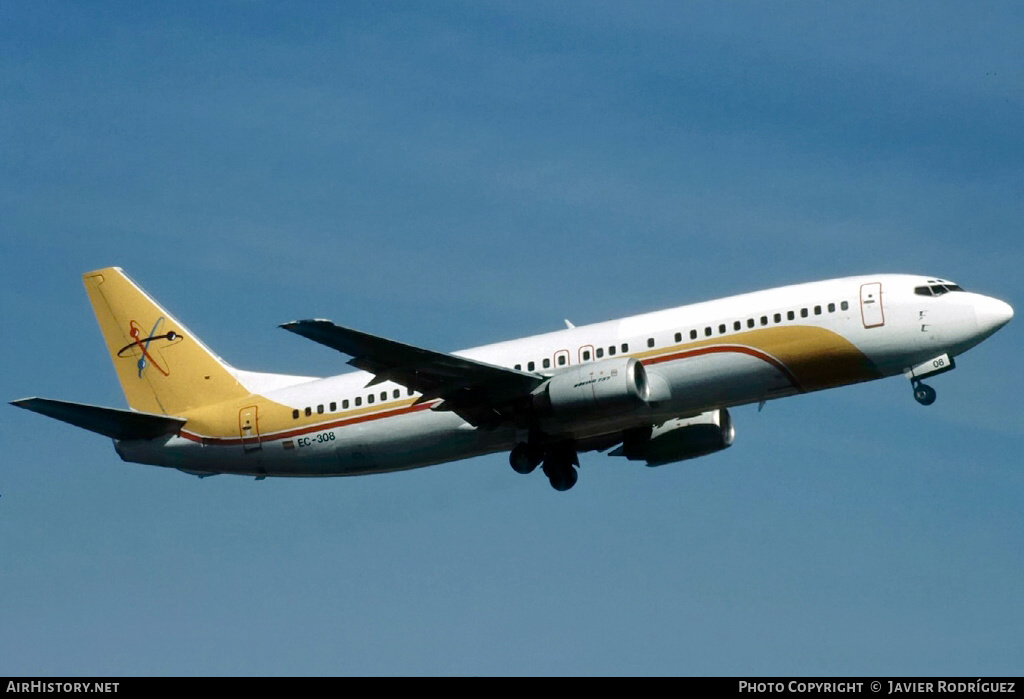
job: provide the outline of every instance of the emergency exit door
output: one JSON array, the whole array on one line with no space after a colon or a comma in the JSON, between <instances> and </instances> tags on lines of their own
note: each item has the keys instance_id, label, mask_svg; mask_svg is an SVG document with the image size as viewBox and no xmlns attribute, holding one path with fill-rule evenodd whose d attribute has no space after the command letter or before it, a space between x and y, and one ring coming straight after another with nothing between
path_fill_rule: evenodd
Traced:
<instances>
[{"instance_id":1,"label":"emergency exit door","mask_svg":"<svg viewBox=\"0 0 1024 699\"><path fill-rule=\"evenodd\" d=\"M251 452L261 449L260 437L257 416L257 406L248 406L241 409L239 413L239 431L244 452Z\"/></svg>"}]
</instances>

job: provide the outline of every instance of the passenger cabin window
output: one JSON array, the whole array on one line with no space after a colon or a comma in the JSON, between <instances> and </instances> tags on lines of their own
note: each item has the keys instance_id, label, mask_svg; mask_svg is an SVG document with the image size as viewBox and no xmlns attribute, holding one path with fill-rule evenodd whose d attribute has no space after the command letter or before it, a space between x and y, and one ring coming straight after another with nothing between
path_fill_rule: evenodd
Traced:
<instances>
[{"instance_id":1,"label":"passenger cabin window","mask_svg":"<svg viewBox=\"0 0 1024 699\"><path fill-rule=\"evenodd\" d=\"M550 367L550 359L546 358L544 358L542 363L542 367L546 369Z\"/></svg>"},{"instance_id":2,"label":"passenger cabin window","mask_svg":"<svg viewBox=\"0 0 1024 699\"><path fill-rule=\"evenodd\" d=\"M801 317L804 318L808 317L809 313L807 308L802 308L800 312Z\"/></svg>"},{"instance_id":3,"label":"passenger cabin window","mask_svg":"<svg viewBox=\"0 0 1024 699\"><path fill-rule=\"evenodd\" d=\"M747 327L750 328L754 328L755 326L755 321L753 318L749 318L748 320L747 318Z\"/></svg>"},{"instance_id":4,"label":"passenger cabin window","mask_svg":"<svg viewBox=\"0 0 1024 699\"><path fill-rule=\"evenodd\" d=\"M311 407L306 407L304 411L305 416L311 416L312 412Z\"/></svg>"},{"instance_id":5,"label":"passenger cabin window","mask_svg":"<svg viewBox=\"0 0 1024 699\"><path fill-rule=\"evenodd\" d=\"M533 361L529 361L527 367L528 365L528 370L532 372L533 371L535 370L535 362Z\"/></svg>"},{"instance_id":6,"label":"passenger cabin window","mask_svg":"<svg viewBox=\"0 0 1024 699\"><path fill-rule=\"evenodd\" d=\"M775 313L773 317L774 322L776 323L780 323L782 319L782 317L780 313Z\"/></svg>"},{"instance_id":7,"label":"passenger cabin window","mask_svg":"<svg viewBox=\"0 0 1024 699\"><path fill-rule=\"evenodd\" d=\"M516 364L514 367L515 370L521 370L521 364Z\"/></svg>"},{"instance_id":8,"label":"passenger cabin window","mask_svg":"<svg viewBox=\"0 0 1024 699\"><path fill-rule=\"evenodd\" d=\"M337 404L336 402L332 402L331 401L329 409L331 413L336 412L337 408Z\"/></svg>"},{"instance_id":9,"label":"passenger cabin window","mask_svg":"<svg viewBox=\"0 0 1024 699\"><path fill-rule=\"evenodd\" d=\"M690 331L690 339L693 340L697 339L698 334L696 329L694 329Z\"/></svg>"},{"instance_id":10,"label":"passenger cabin window","mask_svg":"<svg viewBox=\"0 0 1024 699\"><path fill-rule=\"evenodd\" d=\"M294 409L292 412L293 419L298 419L299 417L300 412L298 409Z\"/></svg>"},{"instance_id":11,"label":"passenger cabin window","mask_svg":"<svg viewBox=\"0 0 1024 699\"><path fill-rule=\"evenodd\" d=\"M342 408L344 409L348 409L349 407L349 400L345 398L342 402Z\"/></svg>"},{"instance_id":12,"label":"passenger cabin window","mask_svg":"<svg viewBox=\"0 0 1024 699\"><path fill-rule=\"evenodd\" d=\"M362 402L362 398L357 396L354 400L355 404L356 407L361 406Z\"/></svg>"},{"instance_id":13,"label":"passenger cabin window","mask_svg":"<svg viewBox=\"0 0 1024 699\"><path fill-rule=\"evenodd\" d=\"M814 314L819 316L822 312L822 307L820 306L815 306L814 309Z\"/></svg>"},{"instance_id":14,"label":"passenger cabin window","mask_svg":"<svg viewBox=\"0 0 1024 699\"><path fill-rule=\"evenodd\" d=\"M584 361L590 361L591 357L591 353L590 350L584 350L582 354L583 360Z\"/></svg>"},{"instance_id":15,"label":"passenger cabin window","mask_svg":"<svg viewBox=\"0 0 1024 699\"><path fill-rule=\"evenodd\" d=\"M710 327L706 327L704 332L705 336L711 336L713 332L712 328Z\"/></svg>"},{"instance_id":16,"label":"passenger cabin window","mask_svg":"<svg viewBox=\"0 0 1024 699\"><path fill-rule=\"evenodd\" d=\"M718 327L719 334L725 334L727 330L727 326L724 324L720 324Z\"/></svg>"},{"instance_id":17,"label":"passenger cabin window","mask_svg":"<svg viewBox=\"0 0 1024 699\"><path fill-rule=\"evenodd\" d=\"M836 311L836 307L834 303L829 303L827 307L828 308L828 312L832 313Z\"/></svg>"},{"instance_id":18,"label":"passenger cabin window","mask_svg":"<svg viewBox=\"0 0 1024 699\"><path fill-rule=\"evenodd\" d=\"M766 316L761 316L760 321L761 326L766 326L768 323L768 317Z\"/></svg>"},{"instance_id":19,"label":"passenger cabin window","mask_svg":"<svg viewBox=\"0 0 1024 699\"><path fill-rule=\"evenodd\" d=\"M564 366L566 363L566 356L563 354L558 356L557 361L559 366Z\"/></svg>"},{"instance_id":20,"label":"passenger cabin window","mask_svg":"<svg viewBox=\"0 0 1024 699\"><path fill-rule=\"evenodd\" d=\"M787 312L787 319L790 320L794 320L795 318L795 312L791 310Z\"/></svg>"},{"instance_id":21,"label":"passenger cabin window","mask_svg":"<svg viewBox=\"0 0 1024 699\"><path fill-rule=\"evenodd\" d=\"M677 343L682 341L682 333L678 332L677 332L674 337L675 342L677 342Z\"/></svg>"},{"instance_id":22,"label":"passenger cabin window","mask_svg":"<svg viewBox=\"0 0 1024 699\"><path fill-rule=\"evenodd\" d=\"M597 348L595 354L596 354L596 358L601 359L604 355L604 349L602 348Z\"/></svg>"},{"instance_id":23,"label":"passenger cabin window","mask_svg":"<svg viewBox=\"0 0 1024 699\"><path fill-rule=\"evenodd\" d=\"M323 404L321 404L317 406L317 413L319 414L323 414L324 412L324 408Z\"/></svg>"},{"instance_id":24,"label":"passenger cabin window","mask_svg":"<svg viewBox=\"0 0 1024 699\"><path fill-rule=\"evenodd\" d=\"M611 356L615 355L616 351L615 346L610 346L608 349L608 355Z\"/></svg>"},{"instance_id":25,"label":"passenger cabin window","mask_svg":"<svg viewBox=\"0 0 1024 699\"><path fill-rule=\"evenodd\" d=\"M847 301L843 301L840 306L841 310L845 311L849 309L849 304Z\"/></svg>"},{"instance_id":26,"label":"passenger cabin window","mask_svg":"<svg viewBox=\"0 0 1024 699\"><path fill-rule=\"evenodd\" d=\"M367 403L369 404L373 404L375 399L373 394L369 394L367 397Z\"/></svg>"},{"instance_id":27,"label":"passenger cabin window","mask_svg":"<svg viewBox=\"0 0 1024 699\"><path fill-rule=\"evenodd\" d=\"M734 331L738 331L742 329L742 325L740 321L735 321L733 327Z\"/></svg>"},{"instance_id":28,"label":"passenger cabin window","mask_svg":"<svg viewBox=\"0 0 1024 699\"><path fill-rule=\"evenodd\" d=\"M626 353L630 350L628 350L628 345L627 343L623 343L620 348L622 353Z\"/></svg>"}]
</instances>

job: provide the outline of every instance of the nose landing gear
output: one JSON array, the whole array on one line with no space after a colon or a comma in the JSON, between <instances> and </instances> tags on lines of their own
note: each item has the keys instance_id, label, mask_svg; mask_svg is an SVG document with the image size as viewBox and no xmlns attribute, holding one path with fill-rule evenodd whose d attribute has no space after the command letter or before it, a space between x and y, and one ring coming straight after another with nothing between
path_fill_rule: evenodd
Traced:
<instances>
[{"instance_id":1,"label":"nose landing gear","mask_svg":"<svg viewBox=\"0 0 1024 699\"><path fill-rule=\"evenodd\" d=\"M921 404L927 406L933 404L936 399L936 393L934 389L923 383L921 379L935 376L949 371L955 368L956 364L953 357L946 353L921 363L906 370L905 374L911 381L915 399Z\"/></svg>"},{"instance_id":2,"label":"nose landing gear","mask_svg":"<svg viewBox=\"0 0 1024 699\"><path fill-rule=\"evenodd\" d=\"M922 405L928 406L934 403L936 399L936 390L920 381L913 381L913 388L915 400Z\"/></svg>"}]
</instances>

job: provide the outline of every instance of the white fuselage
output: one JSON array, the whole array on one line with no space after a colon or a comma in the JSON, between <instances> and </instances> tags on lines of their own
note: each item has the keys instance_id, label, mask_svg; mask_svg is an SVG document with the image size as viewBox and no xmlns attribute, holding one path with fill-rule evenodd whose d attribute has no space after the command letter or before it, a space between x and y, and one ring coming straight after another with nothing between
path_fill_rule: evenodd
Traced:
<instances>
[{"instance_id":1,"label":"white fuselage","mask_svg":"<svg viewBox=\"0 0 1024 699\"><path fill-rule=\"evenodd\" d=\"M951 358L979 343L1009 319L1006 303L961 290L931 297L914 291L934 280L914 275L873 275L786 286L483 346L453 353L461 357L546 376L604 358L632 356L644 364L653 394L646 405L622 414L563 424L553 420L543 428L583 445L594 438L707 411L903 373L920 364L945 355ZM297 416L295 425L260 426L245 439L189 432L189 423L181 435L150 441L117 442L118 453L126 460L169 466L196 473L309 476L359 474L407 469L510 449L525 437L511 425L490 429L474 427L452 412L433 410L437 401L416 403L418 396L392 381L370 386L373 374L354 372L322 379L300 380L244 375L239 377L259 399L288 407Z\"/></svg>"}]
</instances>

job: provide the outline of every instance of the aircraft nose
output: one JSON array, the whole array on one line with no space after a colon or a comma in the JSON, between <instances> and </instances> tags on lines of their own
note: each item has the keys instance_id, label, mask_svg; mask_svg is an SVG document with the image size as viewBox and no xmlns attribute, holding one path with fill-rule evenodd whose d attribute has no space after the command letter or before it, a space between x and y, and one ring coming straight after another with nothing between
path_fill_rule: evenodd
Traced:
<instances>
[{"instance_id":1,"label":"aircraft nose","mask_svg":"<svg viewBox=\"0 0 1024 699\"><path fill-rule=\"evenodd\" d=\"M1003 301L989 297L982 296L973 304L979 332L990 335L1010 321L1014 315L1012 307Z\"/></svg>"}]
</instances>

